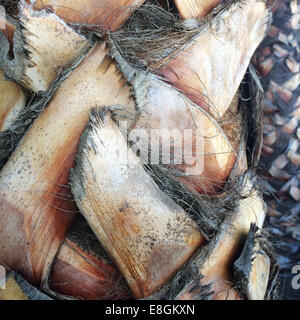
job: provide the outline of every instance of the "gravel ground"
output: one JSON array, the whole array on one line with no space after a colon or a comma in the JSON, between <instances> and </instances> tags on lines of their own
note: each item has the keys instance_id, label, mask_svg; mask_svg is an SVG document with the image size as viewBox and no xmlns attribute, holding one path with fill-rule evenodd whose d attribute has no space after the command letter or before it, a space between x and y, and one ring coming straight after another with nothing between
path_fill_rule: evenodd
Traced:
<instances>
[{"instance_id":1,"label":"gravel ground","mask_svg":"<svg viewBox=\"0 0 300 320\"><path fill-rule=\"evenodd\" d=\"M281 299L295 299L300 300L300 289L296 285L300 286L300 125L300 28L300 5L298 0L282 0L276 2L272 24L268 35L261 45L254 58L257 68L262 76L261 81L265 91L264 110L264 138L260 169L263 184L268 193L266 199L268 206L268 218L266 224L271 234L274 245L279 256L280 274L281 283L280 294ZM297 265L299 277L297 282L296 273Z\"/></svg>"}]
</instances>

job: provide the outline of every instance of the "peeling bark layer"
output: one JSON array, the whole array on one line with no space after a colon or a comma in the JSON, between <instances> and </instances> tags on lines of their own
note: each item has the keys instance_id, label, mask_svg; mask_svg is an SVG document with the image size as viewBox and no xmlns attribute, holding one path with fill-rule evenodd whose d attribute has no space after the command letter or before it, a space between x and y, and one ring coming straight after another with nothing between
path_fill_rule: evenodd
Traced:
<instances>
[{"instance_id":1,"label":"peeling bark layer","mask_svg":"<svg viewBox=\"0 0 300 320\"><path fill-rule=\"evenodd\" d=\"M64 238L77 210L73 202L68 201L69 190L64 186L68 183L69 175L69 169L72 167L80 136L88 120L89 111L91 106L100 105L118 104L126 106L132 105L129 90L115 68L110 58L106 57L107 52L104 44L96 44L82 63L61 86L46 109L34 123L0 174L0 241L3 245L0 250L0 260L11 268L19 272L30 282L39 285L44 282L57 251Z\"/></svg>"},{"instance_id":2,"label":"peeling bark layer","mask_svg":"<svg viewBox=\"0 0 300 320\"><path fill-rule=\"evenodd\" d=\"M168 280L184 262L188 260L197 247L203 243L204 239L197 229L195 224L184 211L162 192L144 170L139 160L128 147L120 131L111 118L110 113L98 113L93 110L90 123L85 132L80 144L76 167L71 175L71 185L76 202L96 235L104 247L119 267L136 298L141 298L149 295Z\"/></svg>"},{"instance_id":3,"label":"peeling bark layer","mask_svg":"<svg viewBox=\"0 0 300 320\"><path fill-rule=\"evenodd\" d=\"M3 69L6 75L20 83L25 87L30 90L37 93L47 91L52 83L61 71L71 65L74 60L82 53L87 45L87 40L66 25L64 21L59 18L54 14L49 14L44 11L38 12L33 9L31 5L26 4L24 0L20 1L19 24L15 33L13 45L14 59L9 59L9 44L4 36L0 37L1 50L0 65Z\"/></svg>"},{"instance_id":4,"label":"peeling bark layer","mask_svg":"<svg viewBox=\"0 0 300 320\"><path fill-rule=\"evenodd\" d=\"M268 27L269 17L269 12L267 7L265 1L248 0L242 3L237 2L233 4L226 10L217 16L189 43L183 49L179 51L177 56L166 65L159 73L159 74L172 83L181 90L193 101L198 105L208 111L217 119L221 119L227 110L237 91L248 67L251 58L255 50L264 37Z\"/></svg>"},{"instance_id":5,"label":"peeling bark layer","mask_svg":"<svg viewBox=\"0 0 300 320\"><path fill-rule=\"evenodd\" d=\"M209 114L189 100L177 90L155 77L132 67L122 58L114 47L113 55L118 62L119 67L133 87L137 104L137 114L131 126L133 129L146 130L147 136L153 139L149 140L150 146L146 143L146 148L143 141L140 143L141 149L141 154L148 155L148 148L151 147L151 151L158 150L159 155L153 155L157 158L166 156L169 150L160 150L159 134L163 134L161 130L165 130L165 135L170 134L175 136L172 144L174 151L172 155L179 164L164 165L165 167L174 169L178 172L178 176L173 177L188 186L193 192L211 194L220 190L231 171L235 163L240 146L236 144L234 149L221 128L218 124ZM188 152L182 157L183 152L189 148L194 158L192 163L188 163L190 159L184 158ZM185 139L183 144L183 138L187 129L192 131L191 137ZM141 159L149 164L153 163L153 158L147 159ZM152 136L156 129L158 136ZM176 135L175 131L181 135Z\"/></svg>"}]
</instances>

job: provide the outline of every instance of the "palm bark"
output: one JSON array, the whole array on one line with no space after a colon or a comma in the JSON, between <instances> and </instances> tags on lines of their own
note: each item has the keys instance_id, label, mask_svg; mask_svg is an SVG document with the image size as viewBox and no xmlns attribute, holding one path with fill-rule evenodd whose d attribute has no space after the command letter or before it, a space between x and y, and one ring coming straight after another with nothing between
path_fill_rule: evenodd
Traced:
<instances>
[{"instance_id":1,"label":"palm bark","mask_svg":"<svg viewBox=\"0 0 300 320\"><path fill-rule=\"evenodd\" d=\"M197 20L184 21L156 6L150 5L137 9L131 20L115 32L133 12L120 6L118 19L103 19L105 1L85 1L97 5L97 9L89 16L93 21L78 20L72 15L68 17L64 7L55 7L51 1L46 4L58 14L37 11L23 0L19 7L19 20L23 23L16 28L13 45L14 59L8 59L11 44L1 32L1 65L6 75L37 94L37 99L24 110L11 128L0 135L1 144L7 148L6 136L14 137L13 145L5 152L1 151L3 168L0 174L1 233L0 240L4 245L0 251L0 260L23 275L29 282L48 290L49 275L52 281L51 290L81 298L107 297L107 285L112 287L119 281L113 275L116 269L108 265L100 272L106 263L101 257L93 258L65 238L78 210L66 185L69 181L69 169L75 166L71 179L72 190L76 203L101 243L123 275L135 298L147 297L234 299L258 299L271 297L274 285L276 262L261 231L265 214L261 193L254 188L255 180L250 171L254 169L260 150L260 121L259 94L252 95L259 84L251 69L241 83L255 49L264 36L269 23L269 8L265 1L248 0L244 4L227 2L221 4L206 17L201 16L210 10L201 6L204 2L198 1ZM201 131L203 138L204 169L201 174L183 175L185 169L196 169L188 163L168 165L149 165L146 158L135 156L122 138L130 135L133 129L176 129L182 132L187 128L194 133ZM131 168L113 160L107 150L119 155L122 149L136 164ZM94 24L103 24L104 28L88 41L85 35L91 34ZM126 290L118 285L118 292L108 297L126 297ZM59 38L59 46L52 41L37 40L34 35L45 36L49 39ZM76 282L59 290L58 285L65 279ZM76 1L71 3L85 16L82 2ZM88 128L82 134L89 121L89 111L96 105L100 112L93 111ZM195 154L197 145L192 137L188 143ZM150 148L160 147L159 140L152 139ZM244 27L235 28L233 21L238 18ZM74 30L64 22L70 23L78 32L85 26L84 36ZM220 49L214 36L216 31L220 42L225 45ZM76 287L84 278L87 284L85 288ZM122 120L126 120L129 126L122 132ZM23 50L23 44L28 44L29 55ZM81 141L77 158L74 163L80 137ZM205 60L198 68L199 56ZM15 127L19 129L16 137L13 136ZM132 1L139 6L144 1ZM245 42L245 27L249 38ZM174 140L175 150L180 141ZM229 229L233 225L233 236Z\"/></svg>"}]
</instances>

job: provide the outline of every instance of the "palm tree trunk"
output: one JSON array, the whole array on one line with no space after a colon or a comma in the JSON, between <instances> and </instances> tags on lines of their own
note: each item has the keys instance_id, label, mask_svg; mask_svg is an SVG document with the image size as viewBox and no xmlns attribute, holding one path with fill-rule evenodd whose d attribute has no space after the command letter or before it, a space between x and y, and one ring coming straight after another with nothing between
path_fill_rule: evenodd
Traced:
<instances>
[{"instance_id":1,"label":"palm tree trunk","mask_svg":"<svg viewBox=\"0 0 300 320\"><path fill-rule=\"evenodd\" d=\"M128 297L128 290L119 281L118 267L134 298L203 299L258 299L271 298L276 287L276 260L262 230L265 216L265 206L255 181L255 166L260 153L261 137L260 82L249 64L253 53L268 31L271 10L265 0L229 1L196 1L176 2L169 9L141 1L80 0L36 1L35 6L20 0L18 22L12 45L4 34L0 33L0 65L6 76L36 95L9 128L0 134L0 218L0 241L3 245L0 250L0 262L19 273L29 282L56 297L72 297L84 299ZM66 236L79 210L116 267L106 263L105 258L92 256ZM163 143L170 133L172 150L168 155ZM152 136L145 142L139 132ZM182 18L175 16L175 4ZM55 12L39 11L43 7ZM182 151L189 150L190 159ZM169 154L172 161L164 162Z\"/></svg>"}]
</instances>

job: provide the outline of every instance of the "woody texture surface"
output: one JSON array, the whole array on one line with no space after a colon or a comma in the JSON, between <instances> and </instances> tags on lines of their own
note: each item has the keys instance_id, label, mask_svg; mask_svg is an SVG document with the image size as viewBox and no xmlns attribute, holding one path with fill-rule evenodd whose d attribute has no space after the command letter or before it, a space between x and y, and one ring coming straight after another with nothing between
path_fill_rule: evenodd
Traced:
<instances>
[{"instance_id":1,"label":"woody texture surface","mask_svg":"<svg viewBox=\"0 0 300 320\"><path fill-rule=\"evenodd\" d=\"M293 286L294 281L293 267L300 263L299 228L300 172L300 111L300 68L299 47L300 9L297 1L245 0L159 0L83 0L79 1L61 0L1 1L0 32L0 300L135 300L271 300L300 298Z\"/></svg>"}]
</instances>

